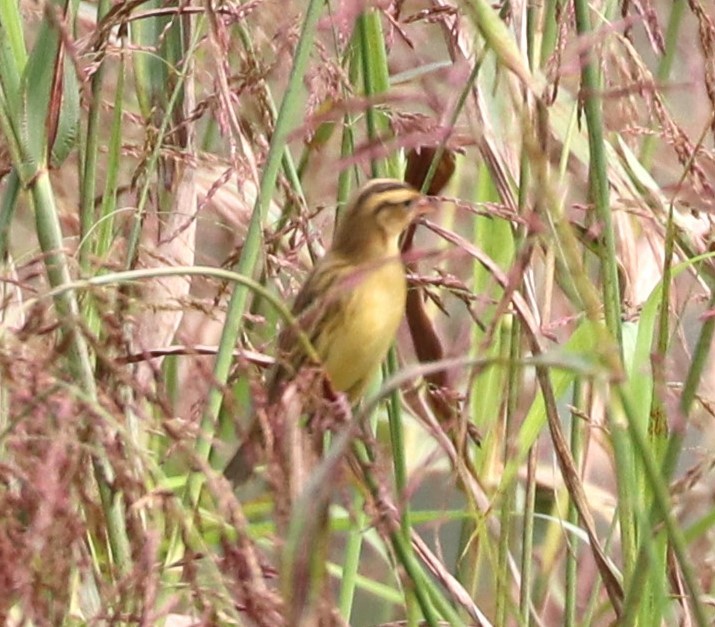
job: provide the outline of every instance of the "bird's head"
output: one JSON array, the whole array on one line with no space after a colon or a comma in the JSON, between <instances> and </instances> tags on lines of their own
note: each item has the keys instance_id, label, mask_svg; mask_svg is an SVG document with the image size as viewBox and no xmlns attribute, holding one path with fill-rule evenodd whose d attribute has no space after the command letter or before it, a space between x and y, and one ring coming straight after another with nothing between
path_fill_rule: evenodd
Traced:
<instances>
[{"instance_id":1,"label":"bird's head","mask_svg":"<svg viewBox=\"0 0 715 627\"><path fill-rule=\"evenodd\" d=\"M425 205L421 201L424 197L407 183L394 179L373 179L364 185L356 194L343 215L334 239L333 250L347 256L366 258L377 258L397 255L399 251L398 240L400 235L417 215L424 213Z\"/></svg>"}]
</instances>

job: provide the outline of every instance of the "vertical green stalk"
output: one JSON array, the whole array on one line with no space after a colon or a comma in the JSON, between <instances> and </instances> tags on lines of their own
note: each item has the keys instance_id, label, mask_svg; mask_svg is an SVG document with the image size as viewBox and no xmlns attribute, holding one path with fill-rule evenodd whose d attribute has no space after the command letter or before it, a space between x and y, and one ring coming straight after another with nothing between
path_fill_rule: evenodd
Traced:
<instances>
[{"instance_id":1,"label":"vertical green stalk","mask_svg":"<svg viewBox=\"0 0 715 627\"><path fill-rule=\"evenodd\" d=\"M478 472L489 473L492 458L499 454L493 451L498 440L497 416L493 408L502 406L504 383L502 370L494 366L479 371L471 382L470 405L470 419L485 436L484 442L474 456ZM475 543L479 534L483 533L482 513L475 508L464 521L460 532L459 553L460 557L457 566L457 576L471 594L475 594L479 583L480 568L489 573L489 566L484 567L481 561L489 548L490 538L486 537ZM475 216L473 220L473 239L483 250L500 264L509 264L511 260L513 234L511 225L505 222L494 221L484 216ZM485 331L474 324L470 347L470 357L482 356L487 359L508 361L508 349L501 346L502 334L495 334L495 340L485 351L483 344ZM498 196L487 166L481 162L478 167L476 184L470 199L477 203L498 201ZM473 269L473 291L497 300L500 294L493 286L492 278L482 266L475 262ZM482 317L486 325L493 323L489 309Z\"/></svg>"},{"instance_id":2,"label":"vertical green stalk","mask_svg":"<svg viewBox=\"0 0 715 627\"><path fill-rule=\"evenodd\" d=\"M504 418L503 462L505 468L513 455L514 447L518 426L515 421L522 385L522 370L518 365L521 360L521 323L517 316L511 320L510 331L502 322L502 331L504 351L509 351L509 365L506 384L506 412ZM500 626L508 624L507 610L510 605L511 579L509 569L509 560L512 531L512 518L516 503L518 483L515 477L503 487L503 496L500 506L500 533L498 551L498 564L496 582L496 612L495 625ZM533 511L534 504L533 500L527 504L523 519L523 540L521 560L522 570L521 575L520 608L521 616L525 615L528 623L532 564L531 548L533 544ZM522 216L527 209L530 175L528 153L523 144L520 165L518 196L519 209ZM514 233L514 249L518 250L527 243L522 228ZM527 479L532 490L534 489L535 476L529 475ZM533 40L533 33L530 29L529 43ZM534 446L529 457L533 457Z\"/></svg>"},{"instance_id":3,"label":"vertical green stalk","mask_svg":"<svg viewBox=\"0 0 715 627\"><path fill-rule=\"evenodd\" d=\"M540 51L539 67L544 67L549 57L552 53L556 45L557 30L556 19L556 10L560 0L546 0L543 7L541 50Z\"/></svg>"},{"instance_id":4,"label":"vertical green stalk","mask_svg":"<svg viewBox=\"0 0 715 627\"><path fill-rule=\"evenodd\" d=\"M571 627L579 624L576 613L577 605L579 549L577 539L571 534L566 534L567 539L566 556L566 584L564 618L564 625ZM571 425L570 446L576 468L580 471L584 439L584 430L579 417L572 411L571 418ZM572 398L574 406L587 412L585 405L584 383L580 377L575 380ZM570 498L568 507L567 522L577 528L579 521L578 510L572 498Z\"/></svg>"},{"instance_id":5,"label":"vertical green stalk","mask_svg":"<svg viewBox=\"0 0 715 627\"><path fill-rule=\"evenodd\" d=\"M91 90L92 100L89 107L86 138L84 148L83 170L81 174L80 213L80 241L84 244L79 249L80 266L83 272L87 273L89 269L90 249L87 240L88 235L95 222L95 211L94 204L96 192L97 164L100 141L100 119L105 68L105 59L102 58L92 80ZM102 18L110 8L109 0L100 0L97 9L97 23L100 23Z\"/></svg>"},{"instance_id":6,"label":"vertical green stalk","mask_svg":"<svg viewBox=\"0 0 715 627\"><path fill-rule=\"evenodd\" d=\"M389 75L387 67L387 59L381 21L380 13L372 8L362 13L358 21L361 48L364 88L365 94L369 98L378 94L386 93L389 88ZM366 110L366 119L369 138L374 141L378 140L387 127L387 122L385 116L378 113L371 104ZM388 171L391 176L397 176L396 168L394 163L388 163L383 159L372 161L372 177L386 176Z\"/></svg>"},{"instance_id":7,"label":"vertical green stalk","mask_svg":"<svg viewBox=\"0 0 715 627\"><path fill-rule=\"evenodd\" d=\"M531 605L531 590L533 574L533 544L536 485L537 443L533 443L529 451L527 469L526 489L523 519L521 565L521 585L519 593L519 616L523 625L528 625ZM514 317L511 339L511 368L509 386L509 403L507 429L509 442L516 439L517 429L513 417L516 413L523 381L522 371L514 366L521 361L521 319ZM521 148L518 206L521 216L528 212L528 192L531 182L529 152L524 142ZM527 57L531 71L537 65L535 38L537 8L530 5L527 9ZM523 227L515 235L515 248L520 251L527 243ZM529 96L525 93L525 105L529 104ZM514 482L514 501L516 496L516 482ZM509 460L508 456L505 460L505 468Z\"/></svg>"},{"instance_id":8,"label":"vertical green stalk","mask_svg":"<svg viewBox=\"0 0 715 627\"><path fill-rule=\"evenodd\" d=\"M389 530L390 541L399 563L404 568L408 579L413 585L412 591L423 614L425 623L431 627L439 626L439 613L451 625L459 626L463 624L456 612L442 594L440 589L429 580L414 555L410 538L405 538L402 528ZM381 487L369 471L364 473L367 486L376 502L380 501ZM361 461L365 462L367 454Z\"/></svg>"},{"instance_id":9,"label":"vertical green stalk","mask_svg":"<svg viewBox=\"0 0 715 627\"><path fill-rule=\"evenodd\" d=\"M126 61L125 53L126 37L122 40L122 50L120 54L116 78L114 108L107 154L106 177L99 214L98 234L96 238L92 240L94 253L101 261L109 251L114 239L114 228L115 220L113 215L116 210L118 183L121 155L122 129L122 115L124 108Z\"/></svg>"},{"instance_id":10,"label":"vertical green stalk","mask_svg":"<svg viewBox=\"0 0 715 627\"><path fill-rule=\"evenodd\" d=\"M504 487L503 495L499 508L500 533L499 538L496 577L496 610L495 625L502 626L508 624L507 617L507 609L511 605L510 601L511 579L509 569L510 541L512 533L512 513L516 505L517 483L515 478ZM520 353L520 343L518 337L520 330L519 324L513 324L510 333L506 326L502 327L503 345L509 350L510 364L508 371L506 409L504 417L504 430L503 453L505 463L511 456L516 425L514 419L518 402L521 374L518 366Z\"/></svg>"},{"instance_id":11,"label":"vertical green stalk","mask_svg":"<svg viewBox=\"0 0 715 627\"><path fill-rule=\"evenodd\" d=\"M668 437L667 408L661 395L666 386L664 367L666 363L670 338L670 299L672 284L672 267L675 237L675 229L673 221L673 208L671 204L666 230L665 247L658 316L653 351L655 357L652 361L651 402L647 428L648 438L655 461L661 467L667 448ZM639 538L639 562L646 548L650 553L650 568L645 568L644 572L651 575L643 578L645 589L642 594L646 602L639 603L641 622L660 622L663 608L663 574L668 570L667 557L668 546L665 534L655 532L660 524L660 518L654 505L653 488L644 480L644 511L649 509L651 514L649 521L643 514L641 525L644 531Z\"/></svg>"},{"instance_id":12,"label":"vertical green stalk","mask_svg":"<svg viewBox=\"0 0 715 627\"><path fill-rule=\"evenodd\" d=\"M622 342L620 298L616 260L615 238L609 198L609 191L602 116L601 85L600 77L594 58L590 55L582 60L581 81L585 114L589 139L589 176L591 200L594 204L597 216L603 228L603 236L604 245L601 258L603 293L606 326L620 347ZM587 0L574 0L577 33L582 36L590 36L592 31Z\"/></svg>"},{"instance_id":13,"label":"vertical green stalk","mask_svg":"<svg viewBox=\"0 0 715 627\"><path fill-rule=\"evenodd\" d=\"M81 270L85 274L92 273L89 264L92 257L96 258L99 265L97 272L107 271L102 266L103 261L114 242L114 218L113 213L116 209L117 185L120 164L122 133L122 114L124 110L125 57L126 33L122 38L122 45L114 88L114 107L105 167L105 184L101 195L102 199L98 215L94 206L97 170L100 141L100 118L103 78L106 60L103 59L93 82L93 100L90 108L86 142L80 213L80 241L79 254ZM97 337L102 337L101 320L91 294L88 294L83 304L88 327ZM105 9L103 1L98 8L98 14Z\"/></svg>"},{"instance_id":14,"label":"vertical green stalk","mask_svg":"<svg viewBox=\"0 0 715 627\"><path fill-rule=\"evenodd\" d=\"M71 280L58 213L48 171L49 139L47 135L48 120L57 114L56 157L60 162L72 148L74 135L74 113L78 113L77 94L68 95L67 91L76 78L60 50L62 44L56 27L48 17L41 23L37 40L31 54L27 55L24 47L20 14L16 3L0 2L0 122L19 182L29 190L34 210L37 236L42 250L49 283L52 288L61 288L69 284ZM78 383L88 403L97 403L97 393L89 348L80 330L80 311L75 292L69 289L57 291L54 300L63 337L68 347L67 355L70 374ZM111 488L111 467L100 450L93 458L94 470L107 523L107 535L113 560L122 574L131 569L131 559L126 531L123 498ZM55 74L61 63L63 74L63 91L59 96L67 106L60 112L49 109ZM68 8L67 17L71 23L76 7L76 2Z\"/></svg>"},{"instance_id":15,"label":"vertical green stalk","mask_svg":"<svg viewBox=\"0 0 715 627\"><path fill-rule=\"evenodd\" d=\"M275 186L290 131L294 128L300 104L302 83L309 61L311 49L314 44L315 32L323 4L323 0L310 0L307 6L300 37L296 49L290 77L278 113L256 200L239 261L234 271L245 276L254 276L262 248L262 227ZM213 371L214 384L208 396L196 446L196 455L206 460L210 457L212 436L222 404L223 395L221 389L227 380L233 357L233 352L249 301L250 289L236 285L231 297ZM201 473L193 472L189 478L183 502L196 505L203 481Z\"/></svg>"},{"instance_id":16,"label":"vertical green stalk","mask_svg":"<svg viewBox=\"0 0 715 627\"><path fill-rule=\"evenodd\" d=\"M603 229L600 261L603 301L606 326L610 334L616 341L619 351L623 351L621 313L614 231L610 203L602 115L601 82L595 59L590 55L582 60L581 82L589 142L589 179L591 200L595 207L597 217ZM614 406L608 412L616 462L619 502L619 515L625 578L629 577L633 570L636 551L635 522L633 511L633 499L637 498L634 487L635 471L622 416L617 416L618 408ZM592 31L587 0L574 0L577 33L582 36L590 36Z\"/></svg>"},{"instance_id":17,"label":"vertical green stalk","mask_svg":"<svg viewBox=\"0 0 715 627\"><path fill-rule=\"evenodd\" d=\"M687 374L680 400L680 409L684 416L689 416L706 366L708 361L715 331L715 319L709 315L704 321L694 349L690 367ZM679 454L683 434L679 432L674 432L671 437L668 449L663 464L663 476L667 481L672 476ZM715 308L715 296L710 299L707 309ZM714 286L709 285L711 292Z\"/></svg>"},{"instance_id":18,"label":"vertical green stalk","mask_svg":"<svg viewBox=\"0 0 715 627\"><path fill-rule=\"evenodd\" d=\"M354 34L349 45L346 53L348 66L348 77L350 85L357 85L360 74L361 66L360 49L357 34ZM355 137L354 130L355 118L350 112L346 112L343 118L343 130L341 146L341 157L344 158L353 153L355 145ZM344 207L348 199L351 187L350 181L351 171L355 172L355 177L357 180L357 168L342 169L338 176L338 191L337 195L338 205L338 212L336 212L336 223L339 216L339 212L340 208Z\"/></svg>"},{"instance_id":19,"label":"vertical green stalk","mask_svg":"<svg viewBox=\"0 0 715 627\"><path fill-rule=\"evenodd\" d=\"M34 179L30 189L35 213L37 233L40 245L45 254L45 263L50 284L54 289L72 282L63 248L63 237L47 169L42 169ZM62 291L56 298L55 302L60 319L69 322L69 326L64 328L64 333L71 338L71 356L70 365L73 376L81 382L83 389L91 399L96 399L96 387L87 344L84 338L74 326L79 319L79 309L74 291Z\"/></svg>"},{"instance_id":20,"label":"vertical green stalk","mask_svg":"<svg viewBox=\"0 0 715 627\"><path fill-rule=\"evenodd\" d=\"M688 554L687 545L683 531L673 515L672 504L668 490L668 483L663 481L661 468L657 466L647 438L637 426L635 420L629 421L631 438L647 478L653 490L653 505L662 521L674 554L679 563L693 613L693 617L698 625L703 627L710 624L702 602L702 592L692 566L692 562ZM630 406L630 400L620 386L618 391L625 410L629 416L635 416L636 412ZM647 550L644 545L641 550Z\"/></svg>"},{"instance_id":21,"label":"vertical green stalk","mask_svg":"<svg viewBox=\"0 0 715 627\"><path fill-rule=\"evenodd\" d=\"M369 99L389 91L389 73L380 13L372 8L362 13L358 22L362 74L365 94ZM388 412L396 487L401 508L400 526L405 543L405 550L411 554L412 550L410 539L411 530L409 504L403 497L407 481L406 463L404 455L404 437L402 424L403 420L398 390L391 393L388 405ZM371 105L366 110L367 131L369 140L375 142L388 130L387 119ZM396 159L394 158L373 160L371 164L373 177L390 175L394 177L398 175ZM408 625L416 625L419 619L419 610L414 591L405 586L405 608ZM397 371L398 363L394 347L388 355L384 370L386 378Z\"/></svg>"},{"instance_id":22,"label":"vertical green stalk","mask_svg":"<svg viewBox=\"0 0 715 627\"><path fill-rule=\"evenodd\" d=\"M369 521L364 509L364 498L357 492L353 498L353 508L356 514L354 523L347 537L344 553L341 582L338 603L340 614L346 623L350 623L353 604L362 549L362 530Z\"/></svg>"},{"instance_id":23,"label":"vertical green stalk","mask_svg":"<svg viewBox=\"0 0 715 627\"><path fill-rule=\"evenodd\" d=\"M341 615L349 624L354 600L363 541L363 529L368 517L364 511L364 500L361 494L356 492L353 501L353 510L357 513L355 522L351 527L347 536L338 604ZM349 112L344 115L341 149L341 157L345 158L353 153L354 148L353 117ZM350 84L355 85L358 79L360 68L360 60L357 54L356 37L354 36L347 52L349 69L348 73ZM339 174L337 199L339 208L345 206L350 192L350 169L344 169ZM336 222L339 217L339 209L336 213Z\"/></svg>"},{"instance_id":24,"label":"vertical green stalk","mask_svg":"<svg viewBox=\"0 0 715 627\"><path fill-rule=\"evenodd\" d=\"M45 263L50 285L56 288L72 283L63 248L63 238L47 169L41 169L33 180L30 190L35 212L38 238L45 257ZM88 347L77 327L79 319L79 308L74 290L60 291L55 298L59 319L63 321L63 333L70 339L70 366L73 377L77 380L90 401L97 402L97 391ZM107 531L113 558L121 572L128 572L131 565L131 554L126 533L123 498L110 487L111 470L108 462L102 458L94 457L93 461L103 507L107 521Z\"/></svg>"},{"instance_id":25,"label":"vertical green stalk","mask_svg":"<svg viewBox=\"0 0 715 627\"><path fill-rule=\"evenodd\" d=\"M21 186L19 176L14 168L7 178L0 203L0 264L4 264L7 260L9 249L9 232Z\"/></svg>"},{"instance_id":26,"label":"vertical green stalk","mask_svg":"<svg viewBox=\"0 0 715 627\"><path fill-rule=\"evenodd\" d=\"M538 443L534 443L530 448L527 463L527 477L523 521L521 562L520 566L521 576L521 585L519 593L519 614L522 625L528 625L532 602L532 588L534 565L534 555L533 551L534 541L534 529L537 481L535 476L538 463Z\"/></svg>"},{"instance_id":27,"label":"vertical green stalk","mask_svg":"<svg viewBox=\"0 0 715 627\"><path fill-rule=\"evenodd\" d=\"M652 579L662 580L664 574L662 560L656 557L653 549L654 543L650 538L646 538L641 543L633 575L628 582L623 607L623 614L619 621L619 627L628 627L636 625L663 624L660 620L655 620L655 614L649 616L648 612L652 611L652 602L644 602L644 598L647 591L652 588ZM661 592L665 598L667 592L660 585ZM656 536L653 540L660 540L660 536ZM660 572L652 573L651 571L660 569Z\"/></svg>"},{"instance_id":28,"label":"vertical green stalk","mask_svg":"<svg viewBox=\"0 0 715 627\"><path fill-rule=\"evenodd\" d=\"M407 464L405 454L405 444L402 409L398 391L394 391L390 395L387 406L390 434L391 449L393 454L393 461L395 489L398 496L397 503L400 510L400 529L406 542L407 550L411 551L411 527L410 504L406 497L407 479ZM406 587L405 602L405 609L408 626L418 625L419 620L418 607L413 594ZM389 353L384 368L385 378L398 371L398 363L396 351L393 347Z\"/></svg>"},{"instance_id":29,"label":"vertical green stalk","mask_svg":"<svg viewBox=\"0 0 715 627\"><path fill-rule=\"evenodd\" d=\"M131 269L136 263L144 218L151 191L156 191L159 211L169 211L174 198L166 193L165 180L160 180L158 185L151 175L160 170L162 150L166 145L167 133L173 123L180 122L185 98L185 83L192 67L191 61L201 40L201 24L204 16L199 15L189 37L187 24L188 16L176 17L176 24L171 24L171 18L166 17L148 18L134 22L132 30L132 39L140 45L153 46L159 49L159 55L133 55L136 94L144 116L155 121L156 131L151 152L146 159L144 182L138 194L138 199L127 241L125 257L125 269Z\"/></svg>"}]
</instances>

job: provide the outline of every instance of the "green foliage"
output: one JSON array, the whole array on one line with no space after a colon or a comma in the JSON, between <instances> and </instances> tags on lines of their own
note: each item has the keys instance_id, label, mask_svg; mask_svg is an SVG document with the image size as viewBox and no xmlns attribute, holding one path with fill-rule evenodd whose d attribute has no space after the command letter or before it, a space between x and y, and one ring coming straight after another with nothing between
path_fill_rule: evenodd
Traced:
<instances>
[{"instance_id":1,"label":"green foliage","mask_svg":"<svg viewBox=\"0 0 715 627\"><path fill-rule=\"evenodd\" d=\"M38 8L0 0L0 256L3 260L0 336L0 618L11 624L202 621L213 624L374 624L618 625L710 624L712 547L710 353L715 330L711 241L713 76L710 20L699 2L647 3L547 0L541 4L462 1L452 10L408 2L353 13L350 3L309 2L220 4L50 2ZM331 226L352 191L369 176L402 176L407 160L418 158L428 179L439 179L444 154L455 158L456 172L434 202L442 210L421 220L407 258L418 303L409 306L410 321L367 397L359 407L331 404L321 441L297 415L273 435L291 440L290 452L272 456L249 485L231 488L219 472L252 421L261 416L279 329L294 324L289 301L315 259L329 246Z\"/></svg>"}]
</instances>

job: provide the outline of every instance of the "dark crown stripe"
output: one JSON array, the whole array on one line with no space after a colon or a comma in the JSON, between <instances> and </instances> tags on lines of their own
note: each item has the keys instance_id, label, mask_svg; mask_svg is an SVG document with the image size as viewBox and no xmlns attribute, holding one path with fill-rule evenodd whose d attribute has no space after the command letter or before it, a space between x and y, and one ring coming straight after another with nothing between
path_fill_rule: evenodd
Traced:
<instances>
[{"instance_id":1,"label":"dark crown stripe","mask_svg":"<svg viewBox=\"0 0 715 627\"><path fill-rule=\"evenodd\" d=\"M370 204L374 204L376 208L383 204L395 204L401 202L405 202L416 196L416 192L408 185L399 181L385 180L378 180L367 184L362 190L355 202L354 206L362 206L368 201L373 200Z\"/></svg>"},{"instance_id":2,"label":"dark crown stripe","mask_svg":"<svg viewBox=\"0 0 715 627\"><path fill-rule=\"evenodd\" d=\"M355 207L361 207L361 212L363 215L370 214L375 214L386 208L397 205L406 204L419 197L419 193L407 184L396 182L379 182L362 192L357 200Z\"/></svg>"}]
</instances>

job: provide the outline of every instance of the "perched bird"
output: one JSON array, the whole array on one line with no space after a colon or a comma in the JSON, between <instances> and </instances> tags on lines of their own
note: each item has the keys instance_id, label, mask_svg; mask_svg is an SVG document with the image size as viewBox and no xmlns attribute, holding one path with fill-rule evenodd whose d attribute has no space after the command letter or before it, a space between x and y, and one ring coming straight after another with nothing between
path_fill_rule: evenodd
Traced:
<instances>
[{"instance_id":1,"label":"perched bird","mask_svg":"<svg viewBox=\"0 0 715 627\"><path fill-rule=\"evenodd\" d=\"M399 237L414 218L422 212L421 195L408 184L392 179L373 179L359 190L345 211L337 228L331 248L316 264L295 299L292 312L313 346L332 389L345 394L352 404L359 399L388 351L404 314L407 288L404 267L400 257ZM270 377L268 385L268 407L279 401L285 386L309 361L294 332L286 328L280 335L278 343L278 363ZM250 476L263 448L263 431L257 419L244 441L223 472L235 484L242 483Z\"/></svg>"}]
</instances>

